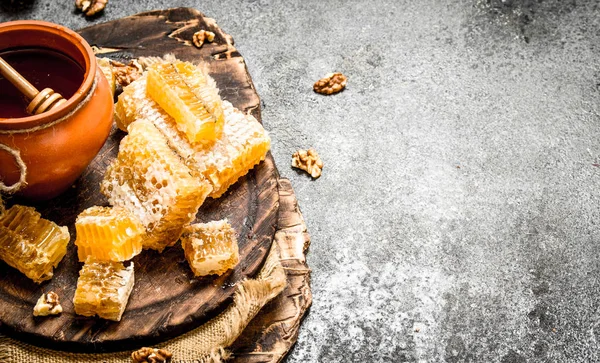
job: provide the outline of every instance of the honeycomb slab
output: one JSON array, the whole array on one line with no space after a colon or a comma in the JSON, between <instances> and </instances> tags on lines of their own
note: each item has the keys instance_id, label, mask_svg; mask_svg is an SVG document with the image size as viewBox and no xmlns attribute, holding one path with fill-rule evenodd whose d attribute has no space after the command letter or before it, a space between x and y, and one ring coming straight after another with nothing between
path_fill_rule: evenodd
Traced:
<instances>
[{"instance_id":1,"label":"honeycomb slab","mask_svg":"<svg viewBox=\"0 0 600 363\"><path fill-rule=\"evenodd\" d=\"M109 165L101 185L101 190L108 198L111 205L125 209L135 216L144 226L147 232L143 238L143 247L157 250L161 253L164 248L173 244L179 239L184 226L193 221L199 208L213 188L201 175L192 175L190 170L183 162L169 147L165 139L155 126L149 120L141 119L129 125L128 130L129 134L121 141L117 158Z\"/></svg>"},{"instance_id":2,"label":"honeycomb slab","mask_svg":"<svg viewBox=\"0 0 600 363\"><path fill-rule=\"evenodd\" d=\"M212 79L199 68L188 62L175 61L155 64L148 67L147 84L147 93L155 101L170 115L175 119L177 128L185 134L188 140L192 143L210 144L219 136L222 130L224 119L222 101L218 94L218 90Z\"/></svg>"},{"instance_id":3,"label":"honeycomb slab","mask_svg":"<svg viewBox=\"0 0 600 363\"><path fill-rule=\"evenodd\" d=\"M70 237L67 227L61 227L50 221L42 218L34 208L20 205L15 205L0 215L0 259L4 260L7 264L15 268L37 283L52 279L53 271L65 255Z\"/></svg>"},{"instance_id":4,"label":"honeycomb slab","mask_svg":"<svg viewBox=\"0 0 600 363\"><path fill-rule=\"evenodd\" d=\"M98 316L104 319L116 321L120 321L127 304L130 295L134 285L134 264L131 262L126 268L122 262L106 261L99 261L92 258L88 258L80 271L73 302L76 314L86 316Z\"/></svg>"}]
</instances>

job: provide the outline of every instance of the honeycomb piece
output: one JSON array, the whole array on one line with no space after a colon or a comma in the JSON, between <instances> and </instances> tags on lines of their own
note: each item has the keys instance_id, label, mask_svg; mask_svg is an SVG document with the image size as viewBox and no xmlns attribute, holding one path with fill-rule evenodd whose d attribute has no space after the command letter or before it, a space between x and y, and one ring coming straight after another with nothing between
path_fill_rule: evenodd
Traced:
<instances>
[{"instance_id":1,"label":"honeycomb piece","mask_svg":"<svg viewBox=\"0 0 600 363\"><path fill-rule=\"evenodd\" d=\"M117 124L122 129L140 117L149 120L162 132L169 144L186 162L191 169L204 175L212 185L213 190L209 197L219 198L233 184L257 164L264 159L270 147L270 138L260 123L250 115L245 115L226 101L223 102L225 119L222 134L212 145L206 146L190 143L185 136L177 128L175 120L157 105L151 98L146 95L146 77L144 76L123 89L116 107Z\"/></svg>"},{"instance_id":2,"label":"honeycomb piece","mask_svg":"<svg viewBox=\"0 0 600 363\"><path fill-rule=\"evenodd\" d=\"M168 54L164 54L162 57L156 56L142 56L137 58L138 63L139 63L144 71L145 71L152 65L158 63L176 62L177 58L171 53L166 53Z\"/></svg>"},{"instance_id":3,"label":"honeycomb piece","mask_svg":"<svg viewBox=\"0 0 600 363\"><path fill-rule=\"evenodd\" d=\"M115 76L113 72L112 66L110 62L110 59L106 58L95 58L97 59L97 63L101 71L107 80L108 82L111 93L111 95L114 95L116 88L116 81Z\"/></svg>"},{"instance_id":4,"label":"honeycomb piece","mask_svg":"<svg viewBox=\"0 0 600 363\"><path fill-rule=\"evenodd\" d=\"M201 69L188 62L177 61L170 63L159 63L152 65L148 68L147 83L147 93L154 100L170 115L176 120L177 128L185 134L188 140L192 143L210 144L221 134L224 120L222 101L218 94L218 90L212 78L208 77Z\"/></svg>"},{"instance_id":5,"label":"honeycomb piece","mask_svg":"<svg viewBox=\"0 0 600 363\"><path fill-rule=\"evenodd\" d=\"M129 134L121 140L118 157L109 165L101 185L101 190L108 198L110 203L116 207L123 207L140 220L146 230L142 243L144 248L156 249L160 252L177 241L182 233L183 226L188 224L194 219L199 208L213 188L202 176L192 176L189 169L169 147L165 139L155 126L149 120L141 119L128 126Z\"/></svg>"},{"instance_id":6,"label":"honeycomb piece","mask_svg":"<svg viewBox=\"0 0 600 363\"><path fill-rule=\"evenodd\" d=\"M266 155L270 148L270 138L260 123L252 115L245 115L240 111L236 109L228 102L224 102L224 109L226 120L223 131L222 137L209 148L195 150L192 164L194 169L200 172L213 186L213 192L209 195L214 198L218 198L228 190L238 179L246 174L256 165L265 159Z\"/></svg>"},{"instance_id":7,"label":"honeycomb piece","mask_svg":"<svg viewBox=\"0 0 600 363\"><path fill-rule=\"evenodd\" d=\"M186 258L195 276L220 275L233 268L239 263L239 251L235 231L226 220L221 220L203 224L199 223L186 227L181 239Z\"/></svg>"},{"instance_id":8,"label":"honeycomb piece","mask_svg":"<svg viewBox=\"0 0 600 363\"><path fill-rule=\"evenodd\" d=\"M65 255L70 236L67 227L61 227L50 221L41 218L40 214L33 208L19 205L14 205L0 217L0 259L4 260L7 264L15 268L38 284L53 277L53 270L59 263Z\"/></svg>"},{"instance_id":9,"label":"honeycomb piece","mask_svg":"<svg viewBox=\"0 0 600 363\"><path fill-rule=\"evenodd\" d=\"M97 315L101 318L109 320L120 321L127 304L128 300L134 284L134 265L132 261L127 268L121 262L107 261L99 261L92 258L88 258L80 271L73 302L76 314L86 316L92 316Z\"/></svg>"},{"instance_id":10,"label":"honeycomb piece","mask_svg":"<svg viewBox=\"0 0 600 363\"><path fill-rule=\"evenodd\" d=\"M98 260L123 261L131 259L142 251L142 237L145 233L145 228L137 218L125 209L117 207L116 208L102 207L95 206L85 210L77 217L76 224L77 237L75 243L78 248L78 256L80 261L85 261L89 255Z\"/></svg>"}]
</instances>

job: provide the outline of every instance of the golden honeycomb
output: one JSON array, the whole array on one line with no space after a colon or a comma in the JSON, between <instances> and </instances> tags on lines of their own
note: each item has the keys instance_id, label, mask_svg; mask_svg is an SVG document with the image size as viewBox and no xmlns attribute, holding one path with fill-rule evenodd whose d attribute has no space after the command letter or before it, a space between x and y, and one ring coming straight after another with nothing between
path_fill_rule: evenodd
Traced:
<instances>
[{"instance_id":1,"label":"golden honeycomb","mask_svg":"<svg viewBox=\"0 0 600 363\"><path fill-rule=\"evenodd\" d=\"M152 123L145 119L141 119L128 126L129 134L122 139L117 158L109 165L101 185L101 192L107 196L112 206L124 208L134 215L145 226L146 234L143 238L143 248L157 249L160 253L166 247L175 243L181 235L183 227L194 219L199 208L213 188L201 175L193 176L189 169L169 147L164 137Z\"/></svg>"},{"instance_id":2,"label":"golden honeycomb","mask_svg":"<svg viewBox=\"0 0 600 363\"><path fill-rule=\"evenodd\" d=\"M137 218L125 209L117 207L114 208L94 206L85 210L78 216L75 224L77 236L75 243L78 249L78 256L80 261L85 261L89 255L98 260L125 261L131 259L142 251L142 238L145 233L145 228Z\"/></svg>"},{"instance_id":3,"label":"golden honeycomb","mask_svg":"<svg viewBox=\"0 0 600 363\"><path fill-rule=\"evenodd\" d=\"M96 58L98 66L108 82L111 93L111 95L114 95L116 88L116 81L110 61L110 59L106 58L100 58Z\"/></svg>"},{"instance_id":4,"label":"golden honeycomb","mask_svg":"<svg viewBox=\"0 0 600 363\"><path fill-rule=\"evenodd\" d=\"M191 225L185 228L181 241L185 254L187 260L195 276L220 275L235 267L239 261L239 250L235 231L226 220L221 220L202 224L202 223Z\"/></svg>"},{"instance_id":5,"label":"golden honeycomb","mask_svg":"<svg viewBox=\"0 0 600 363\"><path fill-rule=\"evenodd\" d=\"M40 283L53 277L53 270L59 263L65 255L70 236L67 227L60 227L54 223L43 218L34 208L18 205L14 205L0 216L0 259L4 260L7 264L17 269L35 282Z\"/></svg>"},{"instance_id":6,"label":"golden honeycomb","mask_svg":"<svg viewBox=\"0 0 600 363\"><path fill-rule=\"evenodd\" d=\"M118 125L122 130L137 119L142 118L150 121L160 130L167 140L170 147L174 149L186 162L191 169L202 174L212 185L213 189L209 197L218 198L233 184L242 176L263 160L270 148L270 138L260 123L250 115L246 115L236 109L228 101L223 101L223 107L225 118L222 134L212 145L207 146L190 143L182 132L178 130L175 120L170 116L155 102L146 93L146 76L143 76L125 88L116 105L116 117Z\"/></svg>"},{"instance_id":7,"label":"golden honeycomb","mask_svg":"<svg viewBox=\"0 0 600 363\"><path fill-rule=\"evenodd\" d=\"M223 113L222 102L215 84L201 69L188 62L175 61L171 63L167 62L154 64L148 68L147 79L147 93L155 101L170 115L174 118L178 129L183 132L191 143L210 144L219 136L223 127L224 117Z\"/></svg>"},{"instance_id":8,"label":"golden honeycomb","mask_svg":"<svg viewBox=\"0 0 600 363\"><path fill-rule=\"evenodd\" d=\"M122 262L108 261L99 261L89 257L80 271L73 302L76 314L86 316L92 316L96 315L104 319L116 321L120 321L127 304L128 300L134 284L134 265L132 261L127 268Z\"/></svg>"}]
</instances>

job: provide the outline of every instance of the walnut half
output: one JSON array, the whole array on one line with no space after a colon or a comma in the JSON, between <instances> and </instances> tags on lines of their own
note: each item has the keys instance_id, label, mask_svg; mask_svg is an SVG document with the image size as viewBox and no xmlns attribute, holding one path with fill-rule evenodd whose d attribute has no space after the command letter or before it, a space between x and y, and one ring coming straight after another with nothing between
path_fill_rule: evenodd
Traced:
<instances>
[{"instance_id":1,"label":"walnut half","mask_svg":"<svg viewBox=\"0 0 600 363\"><path fill-rule=\"evenodd\" d=\"M162 349L158 349L146 347L144 347L132 353L131 358L134 363L162 363L171 362L172 354L166 350Z\"/></svg>"},{"instance_id":2,"label":"walnut half","mask_svg":"<svg viewBox=\"0 0 600 363\"><path fill-rule=\"evenodd\" d=\"M323 166L323 163L315 149L311 148L307 150L299 150L292 155L292 167L298 168L306 171L315 179L320 177Z\"/></svg>"},{"instance_id":3,"label":"walnut half","mask_svg":"<svg viewBox=\"0 0 600 363\"><path fill-rule=\"evenodd\" d=\"M193 34L193 43L197 48L201 48L205 41L212 42L213 42L215 35L213 32L205 30L201 30Z\"/></svg>"},{"instance_id":4,"label":"walnut half","mask_svg":"<svg viewBox=\"0 0 600 363\"><path fill-rule=\"evenodd\" d=\"M108 2L108 0L76 0L75 3L76 7L82 11L86 16L92 16L98 13L104 9Z\"/></svg>"},{"instance_id":5,"label":"walnut half","mask_svg":"<svg viewBox=\"0 0 600 363\"><path fill-rule=\"evenodd\" d=\"M112 67L112 71L115 78L116 83L122 87L126 87L128 85L132 82L136 80L142 75L143 71L142 67L135 59L126 64L113 60L109 60Z\"/></svg>"},{"instance_id":6,"label":"walnut half","mask_svg":"<svg viewBox=\"0 0 600 363\"><path fill-rule=\"evenodd\" d=\"M41 316L56 315L61 314L63 310L60 304L60 300L58 295L55 292L51 291L43 294L38 300L34 308L33 313L34 316Z\"/></svg>"},{"instance_id":7,"label":"walnut half","mask_svg":"<svg viewBox=\"0 0 600 363\"><path fill-rule=\"evenodd\" d=\"M335 73L331 73L327 75L323 78L316 82L313 86L313 90L318 93L322 94L329 95L340 92L345 88L347 81L347 77L341 73L337 72Z\"/></svg>"}]
</instances>

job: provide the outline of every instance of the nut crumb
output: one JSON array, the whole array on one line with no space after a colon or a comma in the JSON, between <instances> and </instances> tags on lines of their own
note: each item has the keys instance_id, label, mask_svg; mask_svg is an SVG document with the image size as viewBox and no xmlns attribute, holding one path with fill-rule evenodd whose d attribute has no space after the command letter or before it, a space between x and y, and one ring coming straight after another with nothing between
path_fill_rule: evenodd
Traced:
<instances>
[{"instance_id":1,"label":"nut crumb","mask_svg":"<svg viewBox=\"0 0 600 363\"><path fill-rule=\"evenodd\" d=\"M134 363L162 363L171 362L172 354L166 350L162 349L158 349L146 347L144 347L132 353L131 358Z\"/></svg>"},{"instance_id":2,"label":"nut crumb","mask_svg":"<svg viewBox=\"0 0 600 363\"><path fill-rule=\"evenodd\" d=\"M318 93L322 94L329 95L340 92L345 88L347 81L347 77L341 73L337 72L335 73L331 73L327 75L323 78L316 82L313 86L313 90Z\"/></svg>"},{"instance_id":3,"label":"nut crumb","mask_svg":"<svg viewBox=\"0 0 600 363\"><path fill-rule=\"evenodd\" d=\"M315 149L311 148L307 150L299 150L292 155L292 167L298 168L306 171L315 179L320 177L323 167L323 163Z\"/></svg>"},{"instance_id":4,"label":"nut crumb","mask_svg":"<svg viewBox=\"0 0 600 363\"><path fill-rule=\"evenodd\" d=\"M205 30L201 30L193 34L193 43L197 48L201 48L205 41L212 42L214 41L215 34L213 32Z\"/></svg>"},{"instance_id":5,"label":"nut crumb","mask_svg":"<svg viewBox=\"0 0 600 363\"><path fill-rule=\"evenodd\" d=\"M76 7L87 16L92 16L102 11L106 6L109 0L76 0L75 3Z\"/></svg>"},{"instance_id":6,"label":"nut crumb","mask_svg":"<svg viewBox=\"0 0 600 363\"><path fill-rule=\"evenodd\" d=\"M122 63L117 61L111 60L110 63L112 67L112 71L115 77L116 83L123 87L127 86L132 82L136 80L142 75L143 69L141 65L136 60L132 60L127 64Z\"/></svg>"},{"instance_id":7,"label":"nut crumb","mask_svg":"<svg viewBox=\"0 0 600 363\"><path fill-rule=\"evenodd\" d=\"M420 332L420 328L417 327L417 329L416 327L414 331L418 333Z\"/></svg>"},{"instance_id":8,"label":"nut crumb","mask_svg":"<svg viewBox=\"0 0 600 363\"><path fill-rule=\"evenodd\" d=\"M41 316L56 315L61 314L63 310L60 304L60 300L58 295L55 292L51 291L43 294L38 300L34 308L33 313L34 316Z\"/></svg>"}]
</instances>

